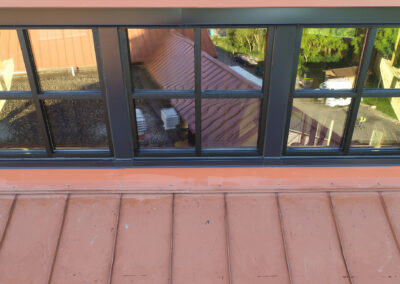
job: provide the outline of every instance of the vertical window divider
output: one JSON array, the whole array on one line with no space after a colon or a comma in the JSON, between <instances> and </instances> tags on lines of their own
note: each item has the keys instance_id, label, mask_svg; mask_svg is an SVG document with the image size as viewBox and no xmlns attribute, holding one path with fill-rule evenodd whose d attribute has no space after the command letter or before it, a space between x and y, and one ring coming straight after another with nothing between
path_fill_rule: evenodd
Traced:
<instances>
[{"instance_id":1,"label":"vertical window divider","mask_svg":"<svg viewBox=\"0 0 400 284\"><path fill-rule=\"evenodd\" d=\"M273 52L271 64L271 71L269 89L269 94L267 111L266 136L264 147L264 157L273 157L278 158L285 152L288 133L288 125L290 122L291 107L293 98L294 87L294 83L296 79L297 69L297 64L299 52L299 41L301 41L301 35L302 29L298 26L277 26L275 29Z\"/></svg>"},{"instance_id":2,"label":"vertical window divider","mask_svg":"<svg viewBox=\"0 0 400 284\"><path fill-rule=\"evenodd\" d=\"M110 154L114 156L114 147L112 141L112 136L110 126L110 121L106 100L107 102L106 94L106 90L104 80L103 68L102 67L100 53L100 46L99 44L98 29L93 27L92 32L94 46L97 65L97 69L99 78L99 82L101 91L102 103L104 110L105 117L106 123L107 137L109 146Z\"/></svg>"},{"instance_id":3,"label":"vertical window divider","mask_svg":"<svg viewBox=\"0 0 400 284\"><path fill-rule=\"evenodd\" d=\"M195 147L196 153L199 157L201 154L201 108L202 92L201 79L202 75L201 70L201 40L201 28L197 26L194 30L194 65L195 85L194 89L195 93L195 132L196 130L195 137Z\"/></svg>"},{"instance_id":4,"label":"vertical window divider","mask_svg":"<svg viewBox=\"0 0 400 284\"><path fill-rule=\"evenodd\" d=\"M128 28L118 28L119 37L119 41L121 50L121 56L123 72L124 80L126 89L126 93L128 97L128 104L130 112L131 126L133 138L133 143L134 151L138 151L139 142L137 133L136 110L136 106L132 94L135 86L134 85L131 78L132 71L130 65L130 50L128 32Z\"/></svg>"},{"instance_id":5,"label":"vertical window divider","mask_svg":"<svg viewBox=\"0 0 400 284\"><path fill-rule=\"evenodd\" d=\"M51 157L53 154L53 145L49 125L44 107L38 96L40 91L36 70L30 43L29 36L27 30L21 28L17 28L17 32L20 45L27 74L32 95L32 99L34 103L36 111L37 118L39 123L40 131L43 137L47 157Z\"/></svg>"},{"instance_id":6,"label":"vertical window divider","mask_svg":"<svg viewBox=\"0 0 400 284\"><path fill-rule=\"evenodd\" d=\"M367 75L371 57L374 45L377 29L375 27L367 30L367 33L362 53L360 57L360 62L361 62L358 74L356 81L355 91L357 95L353 100L349 115L348 121L346 123L346 131L344 135L343 144L343 148L344 154L348 154L349 152L353 134L357 118L358 112L360 105L365 82Z\"/></svg>"},{"instance_id":7,"label":"vertical window divider","mask_svg":"<svg viewBox=\"0 0 400 284\"><path fill-rule=\"evenodd\" d=\"M98 44L99 58L102 60L97 64L100 64L102 69L102 78L104 81L104 89L111 131L113 147L114 151L114 158L121 160L129 160L133 158L134 154L131 123L130 118L131 118L128 101L132 94L126 94L126 89L123 71L123 66L119 38L118 27L104 27L96 29L96 35Z\"/></svg>"},{"instance_id":8,"label":"vertical window divider","mask_svg":"<svg viewBox=\"0 0 400 284\"><path fill-rule=\"evenodd\" d=\"M272 59L272 53L274 42L275 31L275 27L267 27L267 31L265 52L264 69L263 81L262 90L263 94L262 103L260 111L259 136L257 146L263 157L265 150L265 142L267 118L267 112L268 104L270 76L271 71Z\"/></svg>"}]
</instances>

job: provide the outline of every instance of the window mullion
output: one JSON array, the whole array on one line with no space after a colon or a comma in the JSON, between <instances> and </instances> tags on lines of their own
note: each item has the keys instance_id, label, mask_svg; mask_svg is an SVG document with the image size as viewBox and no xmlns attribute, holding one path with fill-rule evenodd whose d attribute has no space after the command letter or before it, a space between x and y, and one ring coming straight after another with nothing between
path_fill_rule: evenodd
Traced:
<instances>
[{"instance_id":1,"label":"window mullion","mask_svg":"<svg viewBox=\"0 0 400 284\"><path fill-rule=\"evenodd\" d=\"M264 67L263 84L262 88L263 94L260 117L259 130L259 134L257 146L263 156L265 149L265 137L267 113L268 103L269 90L270 78L272 62L272 57L275 32L275 27L268 27L268 33L266 39L266 41Z\"/></svg>"},{"instance_id":2,"label":"window mullion","mask_svg":"<svg viewBox=\"0 0 400 284\"><path fill-rule=\"evenodd\" d=\"M44 141L47 157L51 157L53 153L53 144L52 142L49 124L48 124L44 107L42 103L39 98L39 94L40 90L36 74L36 71L31 49L28 32L22 28L18 28L17 31L18 36L23 57L32 94L32 99L34 103L41 133Z\"/></svg>"},{"instance_id":3,"label":"window mullion","mask_svg":"<svg viewBox=\"0 0 400 284\"><path fill-rule=\"evenodd\" d=\"M361 96L363 91L364 85L367 75L370 61L373 50L377 28L372 28L368 30L363 51L361 58L361 63L358 74L355 89L357 95L353 100L351 109L350 110L349 118L346 124L346 128L343 141L343 145L344 153L348 154L350 147L355 126L358 112L361 101Z\"/></svg>"},{"instance_id":4,"label":"window mullion","mask_svg":"<svg viewBox=\"0 0 400 284\"><path fill-rule=\"evenodd\" d=\"M267 109L267 116L265 132L264 156L275 157L280 157L286 147L285 142L287 138L286 124L289 118L291 107L291 96L293 91L297 68L297 61L294 57L298 58L299 44L301 29L296 26L279 26L275 28L274 45L270 78L269 91L269 97Z\"/></svg>"},{"instance_id":5,"label":"window mullion","mask_svg":"<svg viewBox=\"0 0 400 284\"><path fill-rule=\"evenodd\" d=\"M201 69L201 28L195 28L194 31L195 36L194 39L194 61L195 83L194 87L195 91L195 132L196 130L195 137L195 143L196 153L198 156L201 155L201 95L202 97L201 88L202 90L201 83L201 74L202 76Z\"/></svg>"},{"instance_id":6,"label":"window mullion","mask_svg":"<svg viewBox=\"0 0 400 284\"><path fill-rule=\"evenodd\" d=\"M98 28L95 34L95 38L98 45L97 50L101 55L97 57L102 61L98 63L102 69L100 73L100 80L104 80L103 91L105 94L112 139L114 153L114 157L118 159L129 159L133 158L134 152L132 137L131 117L129 110L129 101L131 98L131 93L127 94L123 72L123 67L121 61L121 54L119 42L119 34L117 28Z\"/></svg>"}]
</instances>

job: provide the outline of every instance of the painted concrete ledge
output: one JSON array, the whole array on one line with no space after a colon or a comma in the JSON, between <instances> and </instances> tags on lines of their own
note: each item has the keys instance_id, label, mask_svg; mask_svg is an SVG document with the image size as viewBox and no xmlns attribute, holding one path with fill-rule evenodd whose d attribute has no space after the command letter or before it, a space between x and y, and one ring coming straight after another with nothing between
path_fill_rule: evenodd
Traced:
<instances>
[{"instance_id":1,"label":"painted concrete ledge","mask_svg":"<svg viewBox=\"0 0 400 284\"><path fill-rule=\"evenodd\" d=\"M247 193L254 192L303 192L336 191L400 191L400 167L396 166L383 167L257 167L235 168L159 168L125 169L8 169L0 170L0 194L17 193L49 193L78 192L85 193L89 192L126 193L176 193L193 192L200 193L243 192Z\"/></svg>"},{"instance_id":2,"label":"painted concrete ledge","mask_svg":"<svg viewBox=\"0 0 400 284\"><path fill-rule=\"evenodd\" d=\"M246 1L238 0L221 0L217 1L209 0L156 0L150 1L128 0L117 0L113 1L105 0L90 0L86 1L78 0L59 1L49 0L16 0L12 1L8 0L0 0L0 8L280 8L335 7L400 7L399 0L383 0L379 1L373 0L327 0L323 1L311 0L305 0L301 1L297 0L250 0Z\"/></svg>"}]
</instances>

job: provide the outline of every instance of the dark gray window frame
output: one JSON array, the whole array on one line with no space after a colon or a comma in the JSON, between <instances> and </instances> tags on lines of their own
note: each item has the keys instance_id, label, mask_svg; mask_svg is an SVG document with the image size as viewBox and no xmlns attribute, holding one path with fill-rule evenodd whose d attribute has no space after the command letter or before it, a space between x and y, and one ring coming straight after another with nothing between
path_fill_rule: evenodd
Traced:
<instances>
[{"instance_id":1,"label":"dark gray window frame","mask_svg":"<svg viewBox=\"0 0 400 284\"><path fill-rule=\"evenodd\" d=\"M253 148L203 148L201 144L201 101L204 99L224 99L228 98L235 99L241 98L254 99L261 99L260 109L266 108L268 97L268 83L269 76L266 71L270 68L264 69L263 84L261 90L203 90L201 84L201 28L212 28L214 27L206 26L208 27L193 27L194 33L194 65L195 83L194 90L179 91L161 90L135 90L131 78L130 72L127 28L120 28L120 37L122 52L122 58L125 72L126 88L130 93L131 101L142 98L145 99L179 99L186 98L195 100L195 125L196 129L195 146L193 149L155 148L139 148L138 145L136 126L134 111L135 107L134 102L130 104L131 120L134 121L132 128L134 139L135 156L140 157L155 157L159 156L168 157L174 157L178 156L185 157L189 157L232 156L260 156L263 154L264 144L266 112L260 112L257 146ZM273 44L273 35L275 28L271 28L267 27L266 45L264 67L271 61L271 52ZM234 24L228 27L236 27Z\"/></svg>"},{"instance_id":2,"label":"dark gray window frame","mask_svg":"<svg viewBox=\"0 0 400 284\"><path fill-rule=\"evenodd\" d=\"M51 140L46 140L46 151L32 151L28 153L0 150L0 166L64 166L69 165L92 166L164 166L178 165L197 166L246 165L321 165L340 164L344 165L373 164L400 164L400 151L392 149L377 151L352 150L345 146L353 130L348 129L342 151L346 156L335 151L308 151L293 153L287 151L285 142L294 89L294 81L293 72L296 68L299 49L301 26L335 26L368 27L373 31L377 27L400 26L400 8L278 8L274 9L28 9L0 9L0 27L5 28L17 28L21 42L26 41L26 28L92 28L93 32L102 90L98 93L84 92L40 92L32 79L35 75L34 70L28 71L32 92L10 93L0 93L0 98L32 98L38 111L41 129L49 137L41 104L42 100L47 98L74 99L95 97L103 99L107 109L108 133L110 151L101 151L51 150ZM123 29L129 27L189 27L197 30L197 43L200 28L219 26L261 26L268 26L273 43L267 42L274 47L270 57L266 56L264 85L269 85L269 88L263 88L259 136L259 156L253 156L247 151L242 152L238 149L225 149L201 153L198 145L193 153L183 153L169 149L169 154L162 151L143 151L143 156L136 151L135 127L131 89L127 80L128 71L122 59L127 56L124 45ZM354 97L349 118L354 121L361 96L373 96L383 91L373 90L363 90L358 83L355 93L343 92L318 94L322 96ZM30 51L28 44L23 44L24 59L27 64ZM384 97L400 96L391 90L384 90ZM305 97L314 95L306 92L298 92L296 96ZM133 96L150 98L148 93L137 93ZM193 94L187 94L199 98L199 90L197 87ZM218 97L225 94L209 92L209 95ZM360 69L360 77L369 64L367 64ZM122 101L126 107L121 111ZM111 98L111 92L118 100ZM196 157L196 153L205 155Z\"/></svg>"}]
</instances>

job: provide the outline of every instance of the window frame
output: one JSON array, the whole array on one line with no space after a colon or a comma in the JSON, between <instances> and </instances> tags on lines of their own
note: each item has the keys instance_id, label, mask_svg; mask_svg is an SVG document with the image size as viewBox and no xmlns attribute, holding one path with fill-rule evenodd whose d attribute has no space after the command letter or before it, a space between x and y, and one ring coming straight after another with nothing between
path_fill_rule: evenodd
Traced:
<instances>
[{"instance_id":1,"label":"window frame","mask_svg":"<svg viewBox=\"0 0 400 284\"><path fill-rule=\"evenodd\" d=\"M133 101L129 105L132 124L132 130L134 141L135 156L140 157L193 157L226 156L261 156L263 153L264 145L266 112L262 110L266 108L268 97L268 74L266 74L270 67L269 65L271 61L273 41L272 33L269 26L261 25L249 25L243 26L229 25L224 28L251 28L260 27L267 28L266 41L264 59L263 82L262 86L260 90L203 90L201 76L202 76L201 63L201 29L218 28L217 26L185 27L194 31L194 90L179 90L175 91L167 90L136 90L132 81L130 62L128 35L128 30L135 27L128 27L120 28L120 39L122 51L122 57L125 73L126 90L129 92L130 101ZM140 148L137 135L135 109L135 105L134 101L137 99L173 99L193 99L195 102L195 126L196 132L194 148ZM201 144L201 116L201 104L203 99L260 99L259 127L256 147L203 148ZM172 26L162 28L180 28ZM153 27L144 27L150 29Z\"/></svg>"},{"instance_id":2,"label":"window frame","mask_svg":"<svg viewBox=\"0 0 400 284\"><path fill-rule=\"evenodd\" d=\"M376 37L377 28L400 28L400 25L311 25L302 25L298 30L297 54L293 70L292 87L290 95L290 102L287 109L286 126L286 134L284 142L284 149L282 154L288 156L310 156L310 154L314 156L348 156L369 155L373 156L384 155L400 155L400 147L386 147L377 149L373 147L352 147L351 143L357 118L359 108L363 97L400 97L400 89L365 89L365 84ZM366 36L364 40L354 86L353 90L334 91L336 90L295 90L294 85L297 74L297 69L303 28L311 28L366 28ZM348 96L352 99L345 125L343 138L340 147L335 148L321 147L316 148L306 147L288 147L287 143L289 131L293 100L297 98L326 98L329 97L339 98Z\"/></svg>"},{"instance_id":3,"label":"window frame","mask_svg":"<svg viewBox=\"0 0 400 284\"><path fill-rule=\"evenodd\" d=\"M350 149L344 154L327 150L319 153L308 148L306 152L290 154L285 143L288 121L290 117L295 78L292 71L297 69L297 63L301 34L301 27L364 27L374 29L378 27L400 27L399 15L400 8L389 8L323 8L205 9L31 9L0 9L0 25L2 29L17 29L21 41L26 41L26 30L34 28L89 28L93 30L99 76L101 84L101 97L105 103L110 151L101 154L98 150L64 150L46 151L28 151L0 150L0 167L27 166L124 166L128 167L165 166L255 166L278 165L345 165L386 164L391 165L400 163L400 149ZM259 152L254 156L248 153L241 153L240 149L218 149L200 156L190 153L179 153L171 149L167 149L168 153L154 152L140 154L135 151L135 141L133 134L135 117L132 117L131 88L127 89L127 71L123 58L125 54L123 30L127 27L138 28L175 27L199 29L209 27L249 27L254 26L267 26L273 41L267 43L273 49L264 69L264 86L268 82L268 88L263 88L263 99L261 108L259 136L263 135L263 143L259 143ZM31 87L32 95L28 92L22 93L0 93L0 98L27 98L36 93L35 104L42 117L41 128L46 128L44 116L40 101L46 98L59 98L67 94L62 92L40 93L34 83L30 82L36 89ZM377 90L363 90L363 85L359 95L351 93L359 101L353 100L351 107L351 119L355 121L359 104L362 96L376 96ZM26 44L22 44L26 69L30 51ZM395 90L378 90L388 97L392 97ZM69 94L68 98L92 95L88 94ZM34 78L35 72L31 66L32 71L27 72ZM121 110L120 103L124 103L127 107ZM350 130L345 138L351 140ZM369 64L365 64L365 70Z\"/></svg>"}]
</instances>

